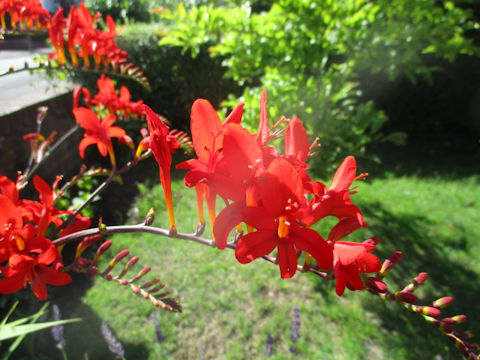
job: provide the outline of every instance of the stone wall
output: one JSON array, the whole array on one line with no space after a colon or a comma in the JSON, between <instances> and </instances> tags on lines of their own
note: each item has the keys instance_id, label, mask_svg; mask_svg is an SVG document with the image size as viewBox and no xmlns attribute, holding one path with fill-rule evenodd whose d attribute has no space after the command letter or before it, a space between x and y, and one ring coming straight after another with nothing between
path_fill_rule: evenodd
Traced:
<instances>
[{"instance_id":1,"label":"stone wall","mask_svg":"<svg viewBox=\"0 0 480 360\"><path fill-rule=\"evenodd\" d=\"M58 139L74 125L75 121L72 112L72 94L71 92L41 103L29 106L17 111L4 116L0 117L0 173L7 176L12 179L16 179L17 171L23 171L28 163L29 153L29 144L23 140L23 135L36 131L36 124L37 108L40 106L48 106L49 110L47 115L43 122L41 132L44 136L48 136L55 129L58 133L56 139ZM82 135L82 131L77 131L72 137L58 148L53 156L40 165L37 173L43 177L49 182L53 181L57 174L72 175L79 170L81 163L77 147Z\"/></svg>"}]
</instances>

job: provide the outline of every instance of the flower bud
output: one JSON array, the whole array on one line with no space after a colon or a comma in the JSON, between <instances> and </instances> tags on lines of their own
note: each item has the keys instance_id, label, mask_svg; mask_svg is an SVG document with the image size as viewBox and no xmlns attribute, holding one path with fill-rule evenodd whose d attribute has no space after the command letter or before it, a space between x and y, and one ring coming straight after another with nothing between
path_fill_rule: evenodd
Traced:
<instances>
[{"instance_id":1,"label":"flower bud","mask_svg":"<svg viewBox=\"0 0 480 360\"><path fill-rule=\"evenodd\" d=\"M452 333L453 329L448 325L445 323L444 322L435 320L433 323L435 327L439 329L441 331L445 333Z\"/></svg>"},{"instance_id":2,"label":"flower bud","mask_svg":"<svg viewBox=\"0 0 480 360\"><path fill-rule=\"evenodd\" d=\"M373 236L375 237L372 237L362 242L365 244L373 245L376 246L379 242L380 244L380 238L377 236Z\"/></svg>"},{"instance_id":3,"label":"flower bud","mask_svg":"<svg viewBox=\"0 0 480 360\"><path fill-rule=\"evenodd\" d=\"M100 245L96 252L96 254L93 261L95 264L98 260L98 258L108 250L112 244L112 240L108 240L106 241Z\"/></svg>"},{"instance_id":4,"label":"flower bud","mask_svg":"<svg viewBox=\"0 0 480 360\"><path fill-rule=\"evenodd\" d=\"M443 308L451 304L454 300L454 298L452 297L442 297L433 302L432 302L431 306L438 308Z\"/></svg>"},{"instance_id":5,"label":"flower bud","mask_svg":"<svg viewBox=\"0 0 480 360\"><path fill-rule=\"evenodd\" d=\"M381 269L378 274L378 277L381 279L386 276L391 269L401 260L403 254L399 251L396 252L394 252L387 260L386 259L382 265Z\"/></svg>"},{"instance_id":6,"label":"flower bud","mask_svg":"<svg viewBox=\"0 0 480 360\"><path fill-rule=\"evenodd\" d=\"M127 249L123 249L125 250L120 251L112 260L109 264L109 267L114 267L117 263L130 254L130 251Z\"/></svg>"},{"instance_id":7,"label":"flower bud","mask_svg":"<svg viewBox=\"0 0 480 360\"><path fill-rule=\"evenodd\" d=\"M441 321L447 324L457 324L462 323L467 320L467 317L464 315L458 315L451 317L442 319Z\"/></svg>"},{"instance_id":8,"label":"flower bud","mask_svg":"<svg viewBox=\"0 0 480 360\"><path fill-rule=\"evenodd\" d=\"M457 337L461 338L466 339L474 337L474 332L470 330L466 330L468 331L455 331L454 333Z\"/></svg>"},{"instance_id":9,"label":"flower bud","mask_svg":"<svg viewBox=\"0 0 480 360\"><path fill-rule=\"evenodd\" d=\"M433 317L435 318L440 316L441 315L441 311L438 309L433 307L427 306L415 306L414 310L427 316Z\"/></svg>"},{"instance_id":10,"label":"flower bud","mask_svg":"<svg viewBox=\"0 0 480 360\"><path fill-rule=\"evenodd\" d=\"M87 259L81 257L77 257L75 261L77 266L81 269L85 268L87 267L89 263Z\"/></svg>"},{"instance_id":11,"label":"flower bud","mask_svg":"<svg viewBox=\"0 0 480 360\"><path fill-rule=\"evenodd\" d=\"M155 217L155 212L154 208L150 208L147 213L145 217L144 224L146 226L151 226L154 221Z\"/></svg>"},{"instance_id":12,"label":"flower bud","mask_svg":"<svg viewBox=\"0 0 480 360\"><path fill-rule=\"evenodd\" d=\"M395 300L411 304L414 304L417 300L417 298L413 293L401 291L399 293L398 291L394 293L394 296Z\"/></svg>"},{"instance_id":13,"label":"flower bud","mask_svg":"<svg viewBox=\"0 0 480 360\"><path fill-rule=\"evenodd\" d=\"M81 255L85 250L87 248L92 245L98 241L102 238L102 235L96 235L84 237L82 241L78 244L76 251L75 258L77 258L81 256Z\"/></svg>"},{"instance_id":14,"label":"flower bud","mask_svg":"<svg viewBox=\"0 0 480 360\"><path fill-rule=\"evenodd\" d=\"M130 283L132 283L138 280L145 275L152 269L150 268L152 267L148 266L139 271L135 277L130 280Z\"/></svg>"},{"instance_id":15,"label":"flower bud","mask_svg":"<svg viewBox=\"0 0 480 360\"><path fill-rule=\"evenodd\" d=\"M382 281L373 277L367 277L366 280L367 287L380 293L385 293L387 290L387 285Z\"/></svg>"}]
</instances>

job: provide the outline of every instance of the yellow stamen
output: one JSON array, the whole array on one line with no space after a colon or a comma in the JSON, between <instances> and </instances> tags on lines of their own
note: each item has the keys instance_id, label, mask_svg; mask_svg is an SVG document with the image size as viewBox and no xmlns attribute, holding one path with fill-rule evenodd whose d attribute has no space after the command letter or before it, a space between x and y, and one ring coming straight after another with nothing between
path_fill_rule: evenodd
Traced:
<instances>
[{"instance_id":1,"label":"yellow stamen","mask_svg":"<svg viewBox=\"0 0 480 360\"><path fill-rule=\"evenodd\" d=\"M278 230L278 237L281 238L288 238L289 234L289 228L290 224L287 220L285 216L281 216L279 219Z\"/></svg>"}]
</instances>

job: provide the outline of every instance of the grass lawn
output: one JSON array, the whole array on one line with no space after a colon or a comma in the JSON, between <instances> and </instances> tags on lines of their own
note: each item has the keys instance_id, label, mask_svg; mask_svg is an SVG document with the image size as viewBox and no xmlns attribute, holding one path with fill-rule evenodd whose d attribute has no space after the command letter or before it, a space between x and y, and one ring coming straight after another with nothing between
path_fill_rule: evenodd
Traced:
<instances>
[{"instance_id":1,"label":"grass lawn","mask_svg":"<svg viewBox=\"0 0 480 360\"><path fill-rule=\"evenodd\" d=\"M281 280L277 267L260 260L247 265L237 263L231 250L220 251L197 244L145 234L123 234L112 237L114 251L127 248L140 257L142 265L149 265L183 305L183 313L172 313L154 308L149 301L134 296L131 290L97 278L74 305L64 301L59 303L64 317L82 316L83 322L66 326L67 351L71 359L83 359L86 352L89 359L113 359L100 333L101 322L106 321L125 349L126 359L264 359L267 336L273 339L271 359L434 359L439 355L444 359L460 359L460 355L441 333L425 322L419 315L411 313L397 304L386 303L369 293L348 291L340 298L336 296L333 283L309 274L298 274L291 280ZM436 176L421 178L415 176L399 177L388 175L357 183L359 191L353 198L363 211L369 228L358 231L349 238L353 241L361 241L375 234L382 239L376 254L383 259L396 250L404 251L404 259L386 279L393 290L400 289L419 272L426 271L432 278L417 292L423 305L443 296L455 296L456 302L445 310L445 317L463 313L469 316L467 328L480 331L480 315L476 308L480 291L480 266L478 262L480 230L478 207L480 203L479 176L448 179ZM183 232L192 232L197 221L193 189L184 189L182 178L173 183L178 229ZM140 222L150 206L156 207L157 215L154 225L167 226L160 186L141 185L142 196L132 207L130 223ZM293 307L298 307L301 321L299 342L294 345L290 338ZM156 311L164 340L157 342L152 316ZM46 332L36 340L46 346L55 346ZM77 291L74 284L62 291Z\"/></svg>"}]
</instances>

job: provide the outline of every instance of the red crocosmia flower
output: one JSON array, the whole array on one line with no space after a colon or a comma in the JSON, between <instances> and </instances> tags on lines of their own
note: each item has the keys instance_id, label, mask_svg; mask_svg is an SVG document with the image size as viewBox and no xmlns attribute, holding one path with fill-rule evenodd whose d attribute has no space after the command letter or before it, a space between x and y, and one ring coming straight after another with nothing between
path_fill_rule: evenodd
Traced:
<instances>
[{"instance_id":1,"label":"red crocosmia flower","mask_svg":"<svg viewBox=\"0 0 480 360\"><path fill-rule=\"evenodd\" d=\"M265 172L262 149L255 136L237 123L231 123L224 126L223 154L224 158L225 168L228 172L228 176L218 173L211 177L212 188L220 195L224 198L236 201L246 202L246 205L253 206L257 205L254 193L256 188L256 182Z\"/></svg>"},{"instance_id":2,"label":"red crocosmia flower","mask_svg":"<svg viewBox=\"0 0 480 360\"><path fill-rule=\"evenodd\" d=\"M33 292L40 300L47 300L47 291L46 284L61 286L71 282L71 277L66 273L52 268L48 266L55 262L59 256L57 249L49 240L41 237L32 237L24 240L28 247L21 252L11 255L8 261L8 266L0 268L1 272L7 278L0 280L0 294L9 294L17 291L26 286L27 282L31 284ZM33 235L31 230L29 235Z\"/></svg>"},{"instance_id":3,"label":"red crocosmia flower","mask_svg":"<svg viewBox=\"0 0 480 360\"><path fill-rule=\"evenodd\" d=\"M308 189L308 184L312 181L306 171L309 167L306 163L307 158L311 155L310 151L312 147L316 146L316 142L310 145L307 133L300 119L293 117L288 123L285 132L285 153L283 157L290 161L302 178L304 184Z\"/></svg>"},{"instance_id":4,"label":"red crocosmia flower","mask_svg":"<svg viewBox=\"0 0 480 360\"><path fill-rule=\"evenodd\" d=\"M0 193L0 263L7 261L11 253L12 246L16 245L17 239L16 233L22 228L23 224L22 216L20 211L10 198ZM20 239L18 239L20 247L24 247L24 242Z\"/></svg>"},{"instance_id":5,"label":"red crocosmia flower","mask_svg":"<svg viewBox=\"0 0 480 360\"><path fill-rule=\"evenodd\" d=\"M235 252L237 260L241 263L248 263L258 258L268 254L276 248L278 252L277 257L282 278L291 278L297 270L297 251L304 251L312 255L317 261L319 267L328 270L332 267L332 249L322 237L312 229L302 227L297 223L296 214L301 205L305 201L302 182L294 167L285 159L277 158L269 165L258 193L260 206L246 206L240 203L235 203L227 206L218 216L215 223L214 230L218 247L223 249L226 245L226 239L229 232L238 222L243 222L257 230L244 236L238 241Z\"/></svg>"},{"instance_id":6,"label":"red crocosmia flower","mask_svg":"<svg viewBox=\"0 0 480 360\"><path fill-rule=\"evenodd\" d=\"M99 151L102 156L109 154L112 166L116 166L115 156L111 139L112 137L121 138L125 136L126 134L125 130L119 127L112 126L116 119L114 115L108 115L100 121L97 115L92 111L86 108L78 107L80 108L72 109L77 122L86 130L85 134L79 145L79 152L81 157L84 158L86 148L91 145L96 144Z\"/></svg>"},{"instance_id":7,"label":"red crocosmia flower","mask_svg":"<svg viewBox=\"0 0 480 360\"><path fill-rule=\"evenodd\" d=\"M148 124L150 136L149 141L149 145L159 166L159 174L161 183L164 190L166 205L170 223L170 231L176 231L171 188L171 182L170 171L172 160L171 153L179 148L174 143L174 138L169 138L169 127L162 122L157 114L150 108L146 105L144 105L144 109Z\"/></svg>"},{"instance_id":8,"label":"red crocosmia flower","mask_svg":"<svg viewBox=\"0 0 480 360\"><path fill-rule=\"evenodd\" d=\"M350 195L350 187L353 181L367 176L367 174L361 174L356 177L356 162L354 156L348 156L342 163L334 175L331 186L327 189L323 183L319 182L314 182L310 183L310 190L314 195L314 197L307 206L302 209L302 222L308 226L312 225L321 219L327 216L337 216L339 219L356 217L361 226L365 226L362 214L358 207L351 202Z\"/></svg>"},{"instance_id":9,"label":"red crocosmia flower","mask_svg":"<svg viewBox=\"0 0 480 360\"><path fill-rule=\"evenodd\" d=\"M82 94L84 99L85 105L90 109L93 105L92 99L89 90L83 87L75 87L73 91L73 109L78 108L79 106L80 98Z\"/></svg>"},{"instance_id":10,"label":"red crocosmia flower","mask_svg":"<svg viewBox=\"0 0 480 360\"><path fill-rule=\"evenodd\" d=\"M333 263L336 282L336 292L340 297L344 292L346 286L351 290L361 290L365 287L363 281L359 274L360 273L371 273L378 272L381 267L381 263L377 257L369 252L375 250L375 246L367 243L359 243L339 241L333 243Z\"/></svg>"},{"instance_id":11,"label":"red crocosmia flower","mask_svg":"<svg viewBox=\"0 0 480 360\"><path fill-rule=\"evenodd\" d=\"M198 158L185 161L177 165L176 168L189 170L185 177L185 184L190 187L194 187L200 183L204 183L208 186L207 197L207 203L210 222L213 225L215 217L215 205L216 193L212 186L212 178L227 174L223 160L223 129L224 125L233 123L240 124L243 111L243 104L239 104L231 113L227 118L223 124L212 105L207 100L201 99L197 99L192 106L191 119L191 131L194 150Z\"/></svg>"},{"instance_id":12,"label":"red crocosmia flower","mask_svg":"<svg viewBox=\"0 0 480 360\"><path fill-rule=\"evenodd\" d=\"M55 14L52 18L49 30L49 36L52 43L55 49L57 60L63 66L66 62L64 46L64 34L63 32L67 22L64 17L63 8L59 7L59 8Z\"/></svg>"}]
</instances>

